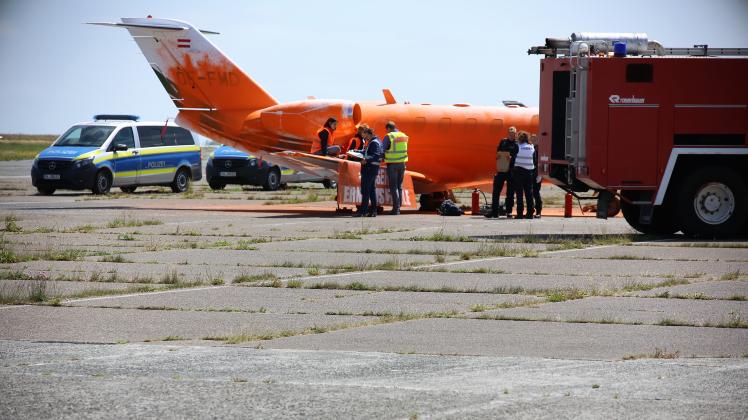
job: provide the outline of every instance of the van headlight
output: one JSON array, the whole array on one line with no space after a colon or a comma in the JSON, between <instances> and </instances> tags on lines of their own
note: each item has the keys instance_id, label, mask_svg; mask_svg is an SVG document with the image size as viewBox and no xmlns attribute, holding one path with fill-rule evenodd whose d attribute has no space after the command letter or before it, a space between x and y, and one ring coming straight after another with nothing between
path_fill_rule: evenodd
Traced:
<instances>
[{"instance_id":1,"label":"van headlight","mask_svg":"<svg viewBox=\"0 0 748 420\"><path fill-rule=\"evenodd\" d=\"M94 157L93 156L88 158L78 160L74 163L74 167L75 169L79 169L84 168L90 166L93 162Z\"/></svg>"}]
</instances>

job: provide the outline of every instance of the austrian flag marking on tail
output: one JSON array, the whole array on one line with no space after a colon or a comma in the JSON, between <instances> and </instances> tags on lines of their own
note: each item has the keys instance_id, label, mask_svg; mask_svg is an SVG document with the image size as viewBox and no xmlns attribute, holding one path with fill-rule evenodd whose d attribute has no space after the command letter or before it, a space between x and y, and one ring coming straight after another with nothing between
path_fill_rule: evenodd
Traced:
<instances>
[{"instance_id":1,"label":"austrian flag marking on tail","mask_svg":"<svg viewBox=\"0 0 748 420\"><path fill-rule=\"evenodd\" d=\"M178 38L177 41L177 47L180 48L190 48L190 44L191 40L188 38Z\"/></svg>"}]
</instances>

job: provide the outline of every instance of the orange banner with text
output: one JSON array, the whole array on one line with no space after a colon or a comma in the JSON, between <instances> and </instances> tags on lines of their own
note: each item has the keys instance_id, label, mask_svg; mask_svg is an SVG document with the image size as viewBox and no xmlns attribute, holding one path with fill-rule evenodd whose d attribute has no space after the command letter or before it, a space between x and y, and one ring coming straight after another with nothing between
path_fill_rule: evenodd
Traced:
<instances>
[{"instance_id":1,"label":"orange banner with text","mask_svg":"<svg viewBox=\"0 0 748 420\"><path fill-rule=\"evenodd\" d=\"M361 188L360 163L353 161L341 161L339 165L339 172L337 202L339 204L360 205L362 201ZM386 167L381 166L376 181L376 185L377 205L388 206L392 206L392 197L389 190ZM412 179L406 170L404 177L402 186L403 194L401 208L416 208L416 199Z\"/></svg>"}]
</instances>

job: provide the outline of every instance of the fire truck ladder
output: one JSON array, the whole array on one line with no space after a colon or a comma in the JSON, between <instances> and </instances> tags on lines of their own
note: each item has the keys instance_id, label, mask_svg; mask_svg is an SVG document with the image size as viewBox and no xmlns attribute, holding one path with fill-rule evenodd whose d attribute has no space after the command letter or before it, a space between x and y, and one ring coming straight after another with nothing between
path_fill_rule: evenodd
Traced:
<instances>
[{"instance_id":1,"label":"fire truck ladder","mask_svg":"<svg viewBox=\"0 0 748 420\"><path fill-rule=\"evenodd\" d=\"M572 184L575 171L586 171L586 147L585 142L586 112L585 114L587 96L586 92L587 80L587 72L588 62L586 58L581 57L570 59L571 67L569 81L569 94L566 100L564 141L565 147L565 158L573 169L567 173L567 183Z\"/></svg>"},{"instance_id":2,"label":"fire truck ladder","mask_svg":"<svg viewBox=\"0 0 748 420\"><path fill-rule=\"evenodd\" d=\"M691 48L662 48L661 52L656 49L654 55L677 56L725 56L748 56L748 48L710 48L705 43L700 45L695 45Z\"/></svg>"}]
</instances>

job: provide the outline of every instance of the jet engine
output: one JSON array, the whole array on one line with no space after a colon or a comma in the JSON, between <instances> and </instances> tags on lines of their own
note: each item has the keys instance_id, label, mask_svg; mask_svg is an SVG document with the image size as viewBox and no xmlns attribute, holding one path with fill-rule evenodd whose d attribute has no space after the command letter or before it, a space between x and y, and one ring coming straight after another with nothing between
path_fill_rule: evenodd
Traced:
<instances>
[{"instance_id":1,"label":"jet engine","mask_svg":"<svg viewBox=\"0 0 748 420\"><path fill-rule=\"evenodd\" d=\"M361 110L359 105L353 102L340 100L319 100L315 99L281 104L261 110L260 115L262 126L266 129L282 137L298 139L312 139L330 116L338 121L336 133L336 139L348 138L355 134L356 126L361 121Z\"/></svg>"}]
</instances>

